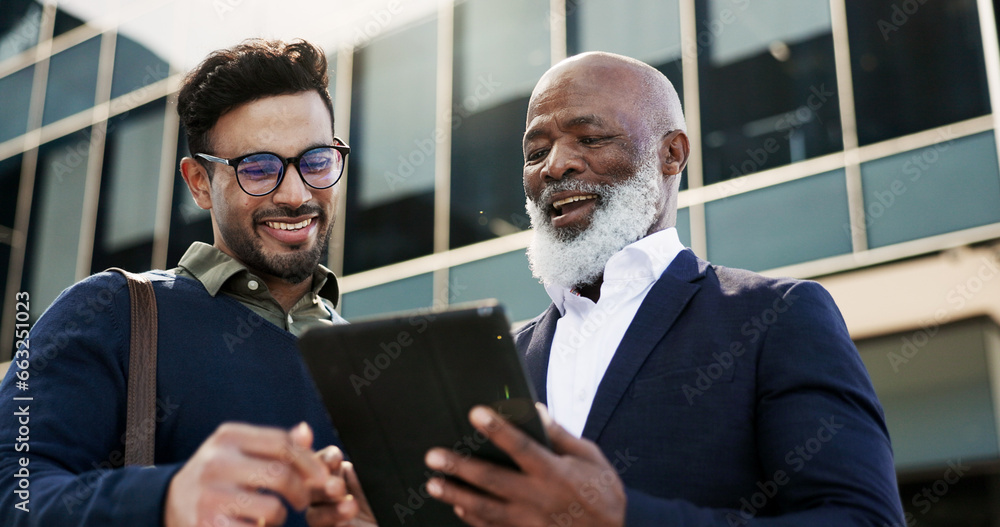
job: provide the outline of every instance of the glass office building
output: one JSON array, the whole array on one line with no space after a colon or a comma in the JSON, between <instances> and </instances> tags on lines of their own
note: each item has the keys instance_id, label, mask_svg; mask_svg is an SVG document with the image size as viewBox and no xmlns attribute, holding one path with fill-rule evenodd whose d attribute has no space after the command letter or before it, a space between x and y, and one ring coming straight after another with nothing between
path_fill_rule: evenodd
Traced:
<instances>
[{"instance_id":1,"label":"glass office building","mask_svg":"<svg viewBox=\"0 0 1000 527\"><path fill-rule=\"evenodd\" d=\"M194 204L176 168L187 150L174 108L182 76L210 51L252 36L309 39L327 49L338 134L352 146L327 264L341 276L342 312L345 318L494 297L506 304L514 321L528 320L548 306L548 297L529 271L523 251L531 239L521 186L521 137L530 89L548 66L569 55L594 49L623 53L656 66L675 84L684 104L693 151L682 181L677 228L684 243L715 264L818 280L836 297L882 400L896 450L901 496L914 525L1000 525L1000 245L1000 172L998 164L1000 85L997 8L990 0L634 0L619 2L591 0L409 0L346 2L235 0L0 0L0 292L0 360L10 358L17 291L29 292L34 319L67 285L113 265L133 270L173 267L192 240L212 241L210 216Z\"/></svg>"}]
</instances>

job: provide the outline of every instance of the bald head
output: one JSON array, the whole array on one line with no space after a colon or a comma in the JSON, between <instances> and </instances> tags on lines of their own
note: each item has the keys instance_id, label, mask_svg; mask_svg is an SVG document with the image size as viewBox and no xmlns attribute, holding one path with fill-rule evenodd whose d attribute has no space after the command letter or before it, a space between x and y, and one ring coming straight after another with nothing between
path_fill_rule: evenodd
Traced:
<instances>
[{"instance_id":1,"label":"bald head","mask_svg":"<svg viewBox=\"0 0 1000 527\"><path fill-rule=\"evenodd\" d=\"M599 89L611 100L617 101L623 110L632 112L641 117L647 132L657 137L661 137L674 130L686 131L686 124L678 95L672 84L660 71L636 59L608 52L589 52L570 57L556 64L543 75L532 92L527 119L530 124L533 109L556 93L565 90Z\"/></svg>"}]
</instances>

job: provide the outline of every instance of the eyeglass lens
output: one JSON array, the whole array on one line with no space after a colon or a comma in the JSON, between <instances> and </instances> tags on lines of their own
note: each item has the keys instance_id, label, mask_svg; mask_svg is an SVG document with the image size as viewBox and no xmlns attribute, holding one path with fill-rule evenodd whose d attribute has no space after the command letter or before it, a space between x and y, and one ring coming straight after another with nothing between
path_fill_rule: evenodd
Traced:
<instances>
[{"instance_id":1,"label":"eyeglass lens","mask_svg":"<svg viewBox=\"0 0 1000 527\"><path fill-rule=\"evenodd\" d=\"M243 188L250 194L261 194L268 193L276 187L285 167L283 160L272 154L256 154L242 159L236 168L237 175ZM343 165L343 157L340 152L333 148L327 147L318 147L304 153L298 160L297 169L308 184L313 187L321 189L329 187L334 183L341 173Z\"/></svg>"}]
</instances>

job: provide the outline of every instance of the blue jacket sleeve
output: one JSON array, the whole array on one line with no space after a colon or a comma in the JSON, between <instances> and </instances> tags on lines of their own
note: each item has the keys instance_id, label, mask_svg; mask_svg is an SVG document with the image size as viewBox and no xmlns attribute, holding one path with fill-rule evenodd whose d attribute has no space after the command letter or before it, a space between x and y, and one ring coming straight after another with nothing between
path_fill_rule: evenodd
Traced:
<instances>
[{"instance_id":1,"label":"blue jacket sleeve","mask_svg":"<svg viewBox=\"0 0 1000 527\"><path fill-rule=\"evenodd\" d=\"M905 525L895 478L890 442L883 415L866 370L850 338L844 322L830 295L815 282L797 282L783 294L788 309L778 314L765 333L756 360L756 433L758 456L764 478L756 484L758 492L739 498L740 509L703 509L688 502L657 498L632 490L627 490L627 526L667 525L677 527L753 526L764 527L848 527L852 526L901 527ZM765 517L758 512L773 505L779 514Z\"/></svg>"},{"instance_id":2,"label":"blue jacket sleeve","mask_svg":"<svg viewBox=\"0 0 1000 527\"><path fill-rule=\"evenodd\" d=\"M15 361L0 387L0 490L0 524L7 526L46 526L105 525L158 526L162 520L162 506L169 483L180 464L151 467L121 467L124 458L125 402L128 338L127 293L123 283L99 274L63 292L30 331L30 340L20 335Z\"/></svg>"}]
</instances>

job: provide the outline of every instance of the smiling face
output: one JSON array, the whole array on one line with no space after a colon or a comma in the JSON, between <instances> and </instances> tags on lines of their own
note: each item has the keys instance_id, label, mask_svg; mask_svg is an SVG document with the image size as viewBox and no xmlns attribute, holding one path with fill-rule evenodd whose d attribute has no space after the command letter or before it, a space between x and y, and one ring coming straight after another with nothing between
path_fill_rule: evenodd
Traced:
<instances>
[{"instance_id":1,"label":"smiling face","mask_svg":"<svg viewBox=\"0 0 1000 527\"><path fill-rule=\"evenodd\" d=\"M183 172L198 205L211 210L216 247L244 264L253 272L295 284L311 276L325 252L332 226L339 184L327 189L318 190L305 185L293 163L285 167L285 174L278 188L269 194L258 197L248 195L239 187L233 167L212 163L213 176L209 179L199 163L191 161ZM212 155L229 159L251 153L267 151L287 158L297 156L309 148L334 144L330 114L321 97L314 90L292 94L267 97L239 106L222 115L210 131Z\"/></svg>"},{"instance_id":2,"label":"smiling face","mask_svg":"<svg viewBox=\"0 0 1000 527\"><path fill-rule=\"evenodd\" d=\"M601 277L605 261L621 248L649 234L673 226L675 218L677 183L687 157L687 140L682 131L683 122L669 117L680 108L669 82L649 66L634 64L620 56L589 54L568 59L549 70L538 83L529 103L526 131L523 142L524 159L523 182L535 237L528 254L534 273L545 282L569 286L592 284Z\"/></svg>"}]
</instances>

